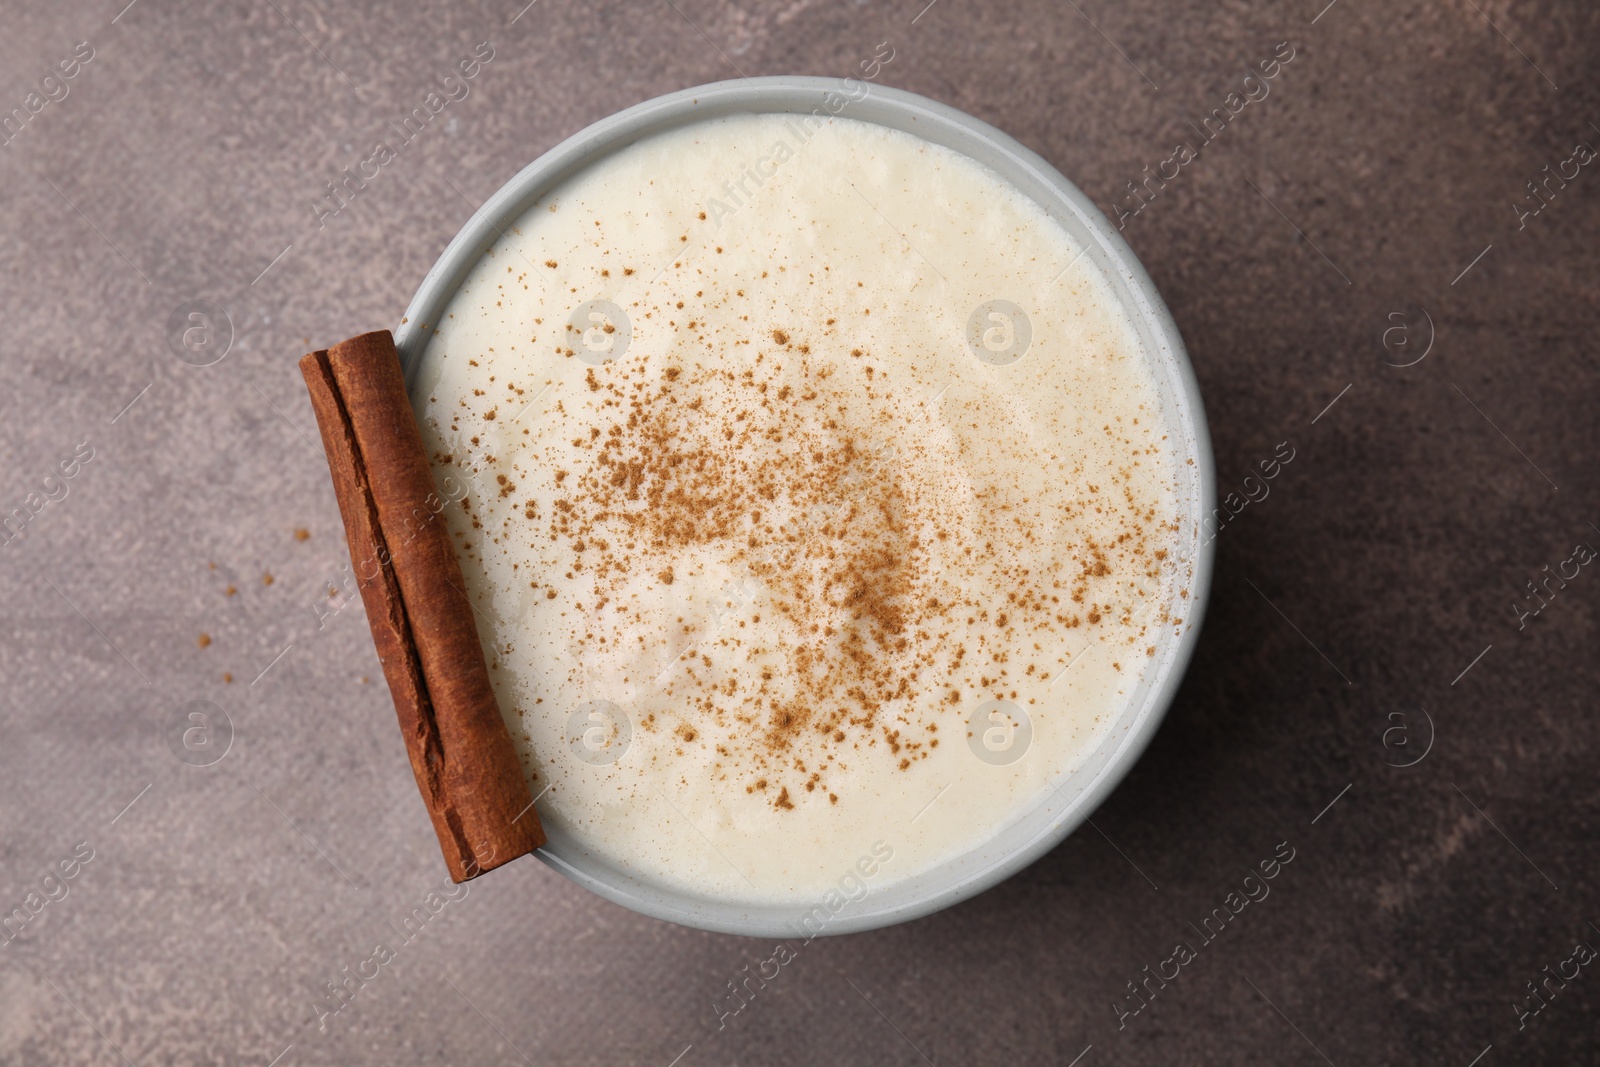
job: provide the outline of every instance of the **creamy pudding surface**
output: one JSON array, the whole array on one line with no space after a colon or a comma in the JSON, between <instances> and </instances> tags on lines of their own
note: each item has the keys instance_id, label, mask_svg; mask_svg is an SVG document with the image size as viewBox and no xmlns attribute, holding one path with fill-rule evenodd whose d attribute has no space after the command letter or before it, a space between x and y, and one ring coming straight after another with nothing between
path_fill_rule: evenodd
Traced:
<instances>
[{"instance_id":1,"label":"creamy pudding surface","mask_svg":"<svg viewBox=\"0 0 1600 1067\"><path fill-rule=\"evenodd\" d=\"M834 886L879 842L875 889L969 851L1035 806L1105 738L1159 652L1187 627L1189 564L1178 560L1180 432L1164 418L1149 358L1091 256L1033 201L974 160L910 135L846 118L746 115L700 122L640 141L565 181L505 230L434 324L411 390L422 431L457 546L495 689L547 828L645 882L719 900L804 905Z\"/></svg>"}]
</instances>

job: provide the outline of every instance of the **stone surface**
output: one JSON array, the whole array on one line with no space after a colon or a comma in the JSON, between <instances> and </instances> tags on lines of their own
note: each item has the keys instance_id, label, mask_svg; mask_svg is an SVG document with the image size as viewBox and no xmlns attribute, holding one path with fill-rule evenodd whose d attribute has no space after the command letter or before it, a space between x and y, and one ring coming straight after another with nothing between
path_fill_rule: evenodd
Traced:
<instances>
[{"instance_id":1,"label":"stone surface","mask_svg":"<svg viewBox=\"0 0 1600 1067\"><path fill-rule=\"evenodd\" d=\"M0 1063L1071 1064L1569 1063L1590 1060L1600 1032L1600 976L1590 964L1531 1016L1528 984L1600 937L1595 649L1600 572L1587 566L1519 630L1519 591L1600 536L1594 444L1600 171L1589 165L1519 227L1527 184L1600 137L1599 10L1580 2L1490 0L1174 3L786 2L358 4L27 1L8 5L0 47L0 111L43 105L1 151L0 512L17 507L83 442L94 455L0 555L0 915L42 904L47 872L92 848L92 859L0 949ZM1114 212L1145 165L1156 166L1285 39L1295 58L1124 230L1183 329L1205 395L1224 492L1287 440L1297 458L1221 535L1213 600L1195 663L1152 749L1089 826L1010 882L947 912L889 930L812 944L722 1030L712 1003L774 946L677 928L621 911L526 860L470 885L320 1029L314 1004L444 880L357 603L321 621L343 558L337 514L295 360L305 349L397 320L424 272L477 204L528 161L592 121L661 92L747 73L849 74L884 41L895 53L879 79L961 107L1017 136ZM495 57L349 208L317 225L309 205L448 69L488 39ZM1282 841L1296 852L1265 900L1250 905L1136 1016L1126 984L1153 968ZM225 359L207 368L180 363L166 344L168 316L193 299L226 307L235 335ZM223 708L233 736L225 759L201 768L173 756L191 700ZM1402 312L1418 352L1426 328L1412 304L1432 317L1433 349L1414 367L1386 366L1378 339ZM64 87L40 80L83 41L94 54Z\"/></svg>"}]
</instances>

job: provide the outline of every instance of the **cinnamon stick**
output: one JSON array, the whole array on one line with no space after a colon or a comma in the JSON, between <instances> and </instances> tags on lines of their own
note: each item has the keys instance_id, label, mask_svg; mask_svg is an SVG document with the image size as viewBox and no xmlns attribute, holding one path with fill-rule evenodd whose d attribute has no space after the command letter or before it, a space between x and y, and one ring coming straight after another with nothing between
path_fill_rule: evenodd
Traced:
<instances>
[{"instance_id":1,"label":"cinnamon stick","mask_svg":"<svg viewBox=\"0 0 1600 1067\"><path fill-rule=\"evenodd\" d=\"M519 760L492 690L459 562L449 536L390 332L367 333L306 356L300 361L320 430L364 605L416 778L453 879L458 884L540 847L546 842Z\"/></svg>"}]
</instances>

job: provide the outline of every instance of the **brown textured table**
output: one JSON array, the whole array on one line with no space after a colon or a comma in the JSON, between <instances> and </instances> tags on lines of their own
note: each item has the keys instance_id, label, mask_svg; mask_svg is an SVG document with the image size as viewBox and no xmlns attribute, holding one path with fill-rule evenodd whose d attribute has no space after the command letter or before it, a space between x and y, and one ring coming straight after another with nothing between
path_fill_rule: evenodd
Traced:
<instances>
[{"instance_id":1,"label":"brown textured table","mask_svg":"<svg viewBox=\"0 0 1600 1067\"><path fill-rule=\"evenodd\" d=\"M0 920L0 1063L1061 1064L1531 1064L1593 1062L1600 1039L1600 970L1576 944L1600 945L1596 702L1599 572L1573 546L1600 543L1594 446L1600 170L1573 147L1600 144L1599 11L1575 0L1168 2L725 2L345 5L32 0L7 6L0 41L0 111L12 115L1 154L0 511L39 509L0 551ZM591 121L664 91L743 74L849 74L884 42L894 51L878 79L972 111L1035 148L1113 213L1148 167L1177 175L1127 218L1125 233L1174 310L1205 393L1224 493L1286 440L1296 458L1221 534L1215 588L1199 651L1171 715L1142 762L1084 830L1010 882L943 914L872 934L815 942L720 1030L716 1005L774 946L676 928L604 904L530 860L449 893L357 603L345 604L338 519L295 358L308 349L397 319L423 273L476 205L526 162ZM313 204L484 41L493 59L337 213ZM1295 859L1212 940L1193 930L1283 841ZM1267 94L1230 116L1226 98L1284 40L1294 51ZM1192 162L1162 166L1216 108L1227 118ZM1185 940L1201 947L1174 979L1128 992ZM182 362L167 337L206 323ZM359 973L343 1010L327 988Z\"/></svg>"}]
</instances>

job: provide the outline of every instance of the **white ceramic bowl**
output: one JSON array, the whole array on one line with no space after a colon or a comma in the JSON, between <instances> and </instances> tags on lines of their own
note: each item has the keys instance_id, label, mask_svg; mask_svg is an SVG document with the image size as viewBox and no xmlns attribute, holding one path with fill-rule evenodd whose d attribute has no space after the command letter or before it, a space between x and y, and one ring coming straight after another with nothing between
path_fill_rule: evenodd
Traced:
<instances>
[{"instance_id":1,"label":"white ceramic bowl","mask_svg":"<svg viewBox=\"0 0 1600 1067\"><path fill-rule=\"evenodd\" d=\"M1145 270L1093 202L1040 157L1000 131L957 110L908 92L872 85L867 95L848 104L840 115L915 134L984 163L1043 207L1093 258L1126 308L1144 350L1154 362L1158 388L1168 424L1178 428L1178 456L1195 462L1178 466L1180 513L1187 519L1177 555L1194 563L1183 632L1163 638L1119 720L1085 761L1031 810L989 840L920 874L876 889L831 917L821 931L832 934L872 929L922 916L976 895L1033 862L1075 830L1110 793L1144 751L1175 694L1194 647L1209 593L1214 551L1201 537L1201 520L1215 508L1215 477L1210 441L1199 392L1177 328ZM784 76L715 83L655 98L591 125L525 167L474 214L425 277L395 334L409 382L429 338L424 324L437 322L468 272L507 228L550 188L594 162L651 135L704 119L743 113L808 113L847 88L840 79ZM799 925L815 902L790 907L731 904L648 883L600 858L572 835L553 830L540 858L573 881L632 910L692 927L750 936L803 937L815 927ZM860 97L862 82L851 82L852 95Z\"/></svg>"}]
</instances>

